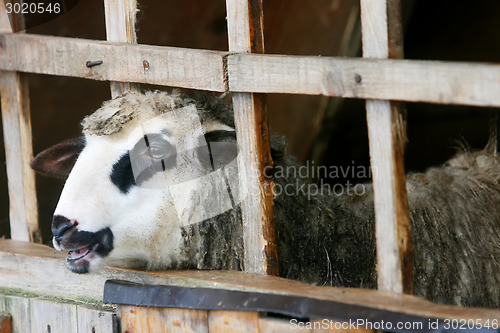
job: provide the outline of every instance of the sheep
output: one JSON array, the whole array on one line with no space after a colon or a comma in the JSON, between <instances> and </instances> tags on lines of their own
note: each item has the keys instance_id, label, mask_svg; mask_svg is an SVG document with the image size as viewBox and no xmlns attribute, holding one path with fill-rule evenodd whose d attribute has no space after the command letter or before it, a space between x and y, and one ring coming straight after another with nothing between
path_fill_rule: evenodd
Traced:
<instances>
[{"instance_id":1,"label":"sheep","mask_svg":"<svg viewBox=\"0 0 500 333\"><path fill-rule=\"evenodd\" d=\"M245 199L238 183L236 138L231 106L216 100L186 97L175 91L171 93L155 92L129 92L108 102L82 121L84 137L63 142L38 154L32 162L32 167L43 174L67 179L55 211L52 223L53 243L56 250L69 252L65 265L75 273L89 273L105 265L153 270L168 269L207 269L244 270L240 201ZM435 302L465 306L499 307L500 303L500 211L500 163L496 153L496 138L484 150L475 152L464 150L441 166L407 176L408 197L415 249L414 289L416 294ZM360 184L351 193L331 194L308 190L311 184L306 177L293 171L300 167L296 160L285 153L283 139L274 136L271 146L274 167L266 170L266 176L274 178L274 205L280 276L313 284L349 287L376 288L376 268L374 230L373 191L371 184Z\"/></svg>"}]
</instances>

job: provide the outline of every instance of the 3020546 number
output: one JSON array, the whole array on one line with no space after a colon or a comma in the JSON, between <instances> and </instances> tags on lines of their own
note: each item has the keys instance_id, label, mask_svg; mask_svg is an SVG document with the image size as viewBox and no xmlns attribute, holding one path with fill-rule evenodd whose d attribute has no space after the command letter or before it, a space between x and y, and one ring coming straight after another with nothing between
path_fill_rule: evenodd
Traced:
<instances>
[{"instance_id":1,"label":"3020546 number","mask_svg":"<svg viewBox=\"0 0 500 333\"><path fill-rule=\"evenodd\" d=\"M14 13L15 14L35 14L52 13L59 14L61 11L61 4L57 2L55 3L34 3L36 2L30 3L10 3L5 3L6 10L8 14Z\"/></svg>"}]
</instances>

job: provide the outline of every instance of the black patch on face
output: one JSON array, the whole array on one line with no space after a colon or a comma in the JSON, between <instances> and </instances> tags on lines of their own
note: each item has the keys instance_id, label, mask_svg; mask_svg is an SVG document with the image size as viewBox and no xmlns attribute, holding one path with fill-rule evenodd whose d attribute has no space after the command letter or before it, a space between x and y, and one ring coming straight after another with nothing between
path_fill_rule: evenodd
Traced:
<instances>
[{"instance_id":1,"label":"black patch on face","mask_svg":"<svg viewBox=\"0 0 500 333\"><path fill-rule=\"evenodd\" d=\"M108 227L109 228L102 229L96 233L95 234L95 239L97 239L99 245L95 251L98 254L103 257L108 255L113 249L113 245L114 237L112 232L110 228Z\"/></svg>"},{"instance_id":2,"label":"black patch on face","mask_svg":"<svg viewBox=\"0 0 500 333\"><path fill-rule=\"evenodd\" d=\"M177 153L176 149L165 137L166 132L162 134L150 134L146 135L136 143L132 150L121 156L120 158L113 166L110 178L112 182L116 185L123 194L127 194L132 186L138 185L139 186L144 182L150 179L155 174L172 168L176 166Z\"/></svg>"},{"instance_id":3,"label":"black patch on face","mask_svg":"<svg viewBox=\"0 0 500 333\"><path fill-rule=\"evenodd\" d=\"M98 246L95 251L97 253L103 257L107 255L112 251L113 247L113 235L110 227L99 230L98 232L92 232L73 229L60 236L56 237L56 241L60 244L66 249L78 249L89 246L91 247L98 243Z\"/></svg>"},{"instance_id":4,"label":"black patch on face","mask_svg":"<svg viewBox=\"0 0 500 333\"><path fill-rule=\"evenodd\" d=\"M120 190L124 194L128 193L131 187L135 185L139 186L159 172L169 170L177 166L177 160L181 159L185 162L196 156L201 165L205 167L207 172L215 170L223 167L235 159L237 155L236 135L235 131L218 130L206 133L204 136L207 146L201 146L190 151L178 153L175 146L169 142L168 137L171 133L165 130L160 133L147 134L136 143L133 148L121 157L113 166L111 174L111 180ZM179 179L179 181L187 181L191 179Z\"/></svg>"},{"instance_id":5,"label":"black patch on face","mask_svg":"<svg viewBox=\"0 0 500 333\"><path fill-rule=\"evenodd\" d=\"M197 153L200 163L208 170L214 170L222 168L233 161L237 157L238 151L236 141L236 134L234 131L218 130L207 132L204 136L208 147L201 147Z\"/></svg>"},{"instance_id":6,"label":"black patch on face","mask_svg":"<svg viewBox=\"0 0 500 333\"><path fill-rule=\"evenodd\" d=\"M110 177L113 184L117 186L122 194L127 194L132 186L136 185L136 183L132 169L129 151L126 154L122 155L118 161L113 165L112 170Z\"/></svg>"},{"instance_id":7,"label":"black patch on face","mask_svg":"<svg viewBox=\"0 0 500 333\"><path fill-rule=\"evenodd\" d=\"M205 134L205 138L207 142L207 143L212 142L235 142L236 140L236 132L234 131L220 130L216 130L214 131L208 132Z\"/></svg>"}]
</instances>

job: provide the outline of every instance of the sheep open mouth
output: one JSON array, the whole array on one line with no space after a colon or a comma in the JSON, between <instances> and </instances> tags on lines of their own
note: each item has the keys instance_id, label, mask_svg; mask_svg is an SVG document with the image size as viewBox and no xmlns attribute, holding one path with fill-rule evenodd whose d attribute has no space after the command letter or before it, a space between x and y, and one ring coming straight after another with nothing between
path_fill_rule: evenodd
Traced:
<instances>
[{"instance_id":1,"label":"sheep open mouth","mask_svg":"<svg viewBox=\"0 0 500 333\"><path fill-rule=\"evenodd\" d=\"M54 236L54 241L58 246L60 250L68 251L68 254L66 258L66 267L73 272L82 274L83 273L87 273L92 269L97 266L101 259L107 256L113 249L113 234L109 227L95 232L83 231L75 229L66 233L64 237L61 240Z\"/></svg>"},{"instance_id":2,"label":"sheep open mouth","mask_svg":"<svg viewBox=\"0 0 500 333\"><path fill-rule=\"evenodd\" d=\"M80 260L86 257L90 254L95 251L95 250L99 244L95 244L93 245L87 246L76 250L72 250L68 252L68 256L67 259L68 263L75 263Z\"/></svg>"}]
</instances>

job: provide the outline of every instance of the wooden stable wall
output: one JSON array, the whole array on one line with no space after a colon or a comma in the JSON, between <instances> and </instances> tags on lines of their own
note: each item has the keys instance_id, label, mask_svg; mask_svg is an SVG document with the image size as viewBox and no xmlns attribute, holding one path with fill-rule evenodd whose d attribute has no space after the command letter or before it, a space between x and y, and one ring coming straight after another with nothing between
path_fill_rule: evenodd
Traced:
<instances>
[{"instance_id":1,"label":"wooden stable wall","mask_svg":"<svg viewBox=\"0 0 500 333\"><path fill-rule=\"evenodd\" d=\"M323 319L345 321L357 319L367 319L377 323L390 320L396 322L426 322L438 320L470 320L484 322L488 319L500 322L500 310L465 308L435 304L414 296L389 293L371 290L314 286L273 276L230 271L174 271L152 272L106 267L98 274L75 274L66 269L64 263L66 255L43 245L0 239L0 313L5 312L12 314L13 328L36 317L36 326L32 323L25 324L37 329L30 332L46 332L47 325L74 325L82 315L87 316L89 322L108 327L113 324L113 307L101 305L103 300L118 305L123 331L134 323L136 332L158 332L155 328L165 325L180 331L193 323L189 320L183 321L178 320L179 316L190 317L198 321L212 317L225 318L226 314L217 311L249 311L255 314L246 315L241 313L230 317L228 325L241 320L251 320L255 326L256 317L255 312L259 312L258 325L261 333L295 331L290 323L293 318L313 321ZM51 309L58 309L68 314L61 323L60 312ZM96 329L96 332L108 333L112 331ZM27 331L14 329L14 333ZM77 332L68 329L61 332ZM260 332L256 329L251 332Z\"/></svg>"},{"instance_id":2,"label":"wooden stable wall","mask_svg":"<svg viewBox=\"0 0 500 333\"><path fill-rule=\"evenodd\" d=\"M500 107L500 69L497 65L403 60L399 0L360 0L364 58L317 57L255 54L264 53L262 1L258 0L226 0L229 43L229 51L214 51L142 45L135 44L134 28L136 5L135 0L105 0L107 41L102 41L13 33L4 8L0 2L0 90L9 182L11 234L13 240L35 242L39 240L34 179L33 172L27 167L32 156L29 100L24 72L111 81L112 96L133 88L133 82L232 93L240 155L239 166L241 186L250 190L242 205L245 251L245 269L246 273L277 274L278 261L274 237L273 198L267 188L274 184L264 176L263 170L272 163L269 144L269 133L264 93L305 94L367 99L367 115L369 131L371 162L378 171L374 178L376 225L377 242L378 278L379 289L397 294L411 293L412 270L411 265L412 249L403 165L405 135L404 114L396 101L411 101ZM48 276L35 281L31 266L21 266L15 249L8 248L4 254L12 265L0 287L16 288L16 270L24 270L33 285L28 283L22 288L33 289L42 288L44 293L49 292L42 286L54 284ZM409 306L405 302L415 302L414 298L384 298L375 291L370 302L359 292L349 293L349 302L375 304L366 311L389 307L392 312ZM215 326L224 321L227 313L191 312L190 317L212 318ZM37 319L38 303L46 301L35 297L27 299L32 320ZM464 312L459 314L468 317L481 316L496 318L497 312ZM122 320L133 322L132 312L144 310L122 308ZM443 316L457 316L426 302L422 307L443 312ZM280 288L272 278L263 276L260 282ZM138 272L120 271L127 280L133 280ZM299 287L293 283L281 292L289 294ZM152 321L162 310L146 310ZM70 318L78 318L78 306L72 306ZM144 275L151 284L158 284L152 273ZM33 255L34 264L47 260L30 253L27 260ZM309 296L327 293L306 288ZM214 278L222 282L224 275L214 274ZM250 313L245 320L255 320L256 315ZM244 281L249 278L239 274L237 280ZM256 286L242 282L247 289ZM107 277L106 272L97 279ZM16 25L14 31L23 29Z\"/></svg>"},{"instance_id":3,"label":"wooden stable wall","mask_svg":"<svg viewBox=\"0 0 500 333\"><path fill-rule=\"evenodd\" d=\"M85 304L65 299L32 295L28 295L19 292L15 293L10 290L4 290L0 288L0 333L46 332L72 332L76 333L107 332L112 333L119 332L117 319L112 306L104 307L100 305ZM9 313L11 329L3 331L1 321L2 317L1 312Z\"/></svg>"}]
</instances>

